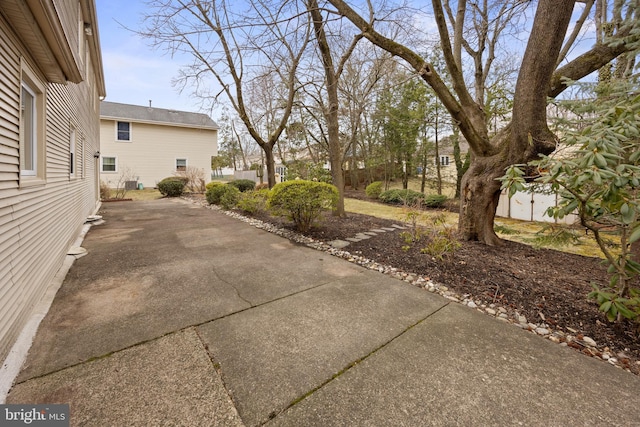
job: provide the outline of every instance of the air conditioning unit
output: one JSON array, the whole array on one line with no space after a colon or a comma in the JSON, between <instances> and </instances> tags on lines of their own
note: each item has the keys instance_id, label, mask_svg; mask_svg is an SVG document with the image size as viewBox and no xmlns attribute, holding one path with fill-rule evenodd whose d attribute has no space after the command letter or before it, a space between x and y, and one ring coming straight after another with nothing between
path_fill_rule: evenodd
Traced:
<instances>
[{"instance_id":1,"label":"air conditioning unit","mask_svg":"<svg viewBox=\"0 0 640 427\"><path fill-rule=\"evenodd\" d=\"M135 190L138 188L138 184L137 181L125 181L125 190L127 191L131 190Z\"/></svg>"}]
</instances>

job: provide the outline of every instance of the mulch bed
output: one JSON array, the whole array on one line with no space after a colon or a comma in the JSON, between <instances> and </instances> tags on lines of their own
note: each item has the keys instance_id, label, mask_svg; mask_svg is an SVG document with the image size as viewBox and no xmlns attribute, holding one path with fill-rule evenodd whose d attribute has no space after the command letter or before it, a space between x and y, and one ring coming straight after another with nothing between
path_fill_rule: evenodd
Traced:
<instances>
[{"instance_id":1,"label":"mulch bed","mask_svg":"<svg viewBox=\"0 0 640 427\"><path fill-rule=\"evenodd\" d=\"M548 249L538 249L519 243L507 241L500 247L491 247L475 242L461 242L461 246L449 260L441 261L421 252L424 247L422 241L409 247L397 232L388 232L349 245L345 250L352 253L398 269L405 272L420 275L444 285L457 294L513 311L525 316L531 323L545 323L553 330L578 337L587 336L596 341L598 350L575 346L585 353L600 356L602 349L619 360L620 364L636 374L640 374L640 337L637 324L627 322L621 325L609 323L592 300L587 299L587 295L592 289L591 282L603 287L608 283L609 278L602 260ZM350 214L343 219L325 215L320 223L305 235L324 242L351 237L358 233L376 228L389 227L398 222L357 214ZM292 224L285 220L263 214L256 217L284 228L292 229ZM364 197L362 192L349 192L348 197Z\"/></svg>"}]
</instances>

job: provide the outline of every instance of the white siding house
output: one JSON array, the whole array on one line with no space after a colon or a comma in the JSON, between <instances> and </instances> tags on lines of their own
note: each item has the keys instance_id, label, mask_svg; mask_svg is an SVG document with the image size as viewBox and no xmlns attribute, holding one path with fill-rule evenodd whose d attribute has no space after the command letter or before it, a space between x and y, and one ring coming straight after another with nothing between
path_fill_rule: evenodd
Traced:
<instances>
[{"instance_id":1,"label":"white siding house","mask_svg":"<svg viewBox=\"0 0 640 427\"><path fill-rule=\"evenodd\" d=\"M99 98L105 96L105 90L94 0L52 0L44 1L0 0L0 360L4 360L65 259L67 252L81 233L86 217L96 212L99 201L98 157L94 157L99 150Z\"/></svg>"},{"instance_id":2,"label":"white siding house","mask_svg":"<svg viewBox=\"0 0 640 427\"><path fill-rule=\"evenodd\" d=\"M217 141L218 125L208 116L203 114L109 102L101 102L100 127L101 152L100 156L101 180L115 188L123 173L128 174L145 187L153 187L164 178L175 175L189 168L202 169L206 182L211 181L211 157L217 155Z\"/></svg>"}]
</instances>

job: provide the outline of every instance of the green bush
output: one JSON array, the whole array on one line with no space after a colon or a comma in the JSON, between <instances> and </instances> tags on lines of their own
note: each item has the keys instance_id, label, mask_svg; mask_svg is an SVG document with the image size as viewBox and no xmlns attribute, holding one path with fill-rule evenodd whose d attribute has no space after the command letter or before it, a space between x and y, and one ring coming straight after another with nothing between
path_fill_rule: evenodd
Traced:
<instances>
[{"instance_id":1,"label":"green bush","mask_svg":"<svg viewBox=\"0 0 640 427\"><path fill-rule=\"evenodd\" d=\"M380 181L374 181L365 188L365 192L367 196L374 199L378 199L383 190L383 183Z\"/></svg>"},{"instance_id":2,"label":"green bush","mask_svg":"<svg viewBox=\"0 0 640 427\"><path fill-rule=\"evenodd\" d=\"M425 195L422 193L413 190L395 189L385 191L380 194L379 199L383 202L388 204L405 205L410 205L414 206L425 203Z\"/></svg>"},{"instance_id":3,"label":"green bush","mask_svg":"<svg viewBox=\"0 0 640 427\"><path fill-rule=\"evenodd\" d=\"M222 184L216 185L211 186L206 190L205 195L206 199L209 204L216 204L216 205L220 204L220 200L222 196L226 190L226 187L230 187L226 184Z\"/></svg>"},{"instance_id":4,"label":"green bush","mask_svg":"<svg viewBox=\"0 0 640 427\"><path fill-rule=\"evenodd\" d=\"M227 184L223 184L219 185L214 185L207 189L205 196L208 203L211 204L219 205L225 209L229 209L234 208L239 199L240 191L237 187Z\"/></svg>"},{"instance_id":5,"label":"green bush","mask_svg":"<svg viewBox=\"0 0 640 427\"><path fill-rule=\"evenodd\" d=\"M239 189L232 185L225 185L225 186L220 187L224 189L221 194L220 199L219 205L224 209L230 209L234 208L237 204L241 193Z\"/></svg>"},{"instance_id":6,"label":"green bush","mask_svg":"<svg viewBox=\"0 0 640 427\"><path fill-rule=\"evenodd\" d=\"M424 202L423 202L425 207L434 208L439 208L443 206L447 200L447 196L443 195L433 194L429 195L428 195L424 198Z\"/></svg>"},{"instance_id":7,"label":"green bush","mask_svg":"<svg viewBox=\"0 0 640 427\"><path fill-rule=\"evenodd\" d=\"M228 184L233 186L237 188L240 192L250 191L255 189L255 183L253 180L245 179L237 179L239 180L234 180L229 182Z\"/></svg>"},{"instance_id":8,"label":"green bush","mask_svg":"<svg viewBox=\"0 0 640 427\"><path fill-rule=\"evenodd\" d=\"M247 213L252 214L265 211L269 194L269 189L261 189L259 190L249 191L241 193L237 203L237 207L241 210Z\"/></svg>"},{"instance_id":9,"label":"green bush","mask_svg":"<svg viewBox=\"0 0 640 427\"><path fill-rule=\"evenodd\" d=\"M224 185L226 184L224 182L216 181L212 181L205 185L205 190L208 190L214 187Z\"/></svg>"},{"instance_id":10,"label":"green bush","mask_svg":"<svg viewBox=\"0 0 640 427\"><path fill-rule=\"evenodd\" d=\"M287 217L294 222L297 230L303 232L308 231L312 225L314 221L318 219L323 210L332 209L337 205L338 199L338 191L336 187L328 183L300 180L288 181L275 185L271 191L268 201L268 206L275 211L275 213Z\"/></svg>"},{"instance_id":11,"label":"green bush","mask_svg":"<svg viewBox=\"0 0 640 427\"><path fill-rule=\"evenodd\" d=\"M162 180L157 184L157 188L163 196L170 197L178 197L183 194L186 183L184 177L177 177L169 177Z\"/></svg>"}]
</instances>

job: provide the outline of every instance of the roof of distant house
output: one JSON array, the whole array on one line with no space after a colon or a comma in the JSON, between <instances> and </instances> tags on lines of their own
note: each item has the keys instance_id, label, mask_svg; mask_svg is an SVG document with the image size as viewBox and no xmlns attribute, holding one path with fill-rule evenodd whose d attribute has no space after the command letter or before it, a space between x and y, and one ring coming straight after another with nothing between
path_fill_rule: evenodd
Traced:
<instances>
[{"instance_id":1,"label":"roof of distant house","mask_svg":"<svg viewBox=\"0 0 640 427\"><path fill-rule=\"evenodd\" d=\"M207 114L181 111L151 107L149 106L141 106L111 102L102 101L100 104L100 117L112 119L146 123L152 123L185 127L194 127L208 129L219 129L219 127Z\"/></svg>"}]
</instances>

